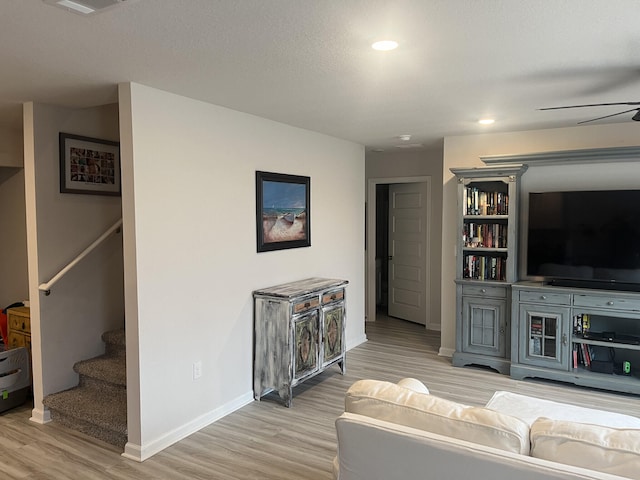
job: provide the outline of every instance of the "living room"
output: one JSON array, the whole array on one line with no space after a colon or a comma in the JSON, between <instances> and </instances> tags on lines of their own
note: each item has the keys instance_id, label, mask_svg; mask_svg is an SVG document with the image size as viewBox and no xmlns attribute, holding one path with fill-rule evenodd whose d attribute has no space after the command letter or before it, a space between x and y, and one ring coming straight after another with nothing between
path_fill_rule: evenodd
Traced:
<instances>
[{"instance_id":1,"label":"living room","mask_svg":"<svg viewBox=\"0 0 640 480\"><path fill-rule=\"evenodd\" d=\"M133 367L127 372L130 385L130 457L142 460L252 401L252 290L313 275L348 279L347 349L354 350L366 341L365 320L376 316L365 294L372 286L365 274L365 220L368 182L381 178L391 182L400 177L432 177L433 205L442 205L432 215L430 317L441 326L436 365L443 365L455 351L455 301L456 187L450 168L483 166L482 156L632 146L637 146L637 124L622 116L618 123L577 126L575 113L560 126L495 133L466 126L463 133L446 135L416 151L397 148L389 138L384 152L373 151L365 141L355 141L247 113L137 82L128 77L108 84L116 101L81 107L55 105L28 97L17 136L25 138L25 170L3 184L8 205L27 193L24 228L38 244L30 244L30 281L26 277L26 251L22 278L26 292L8 292L19 300L31 298L32 309L41 309L34 325L42 330L35 336L34 373L36 402L49 393L74 385L72 350L81 342L87 355L101 350L100 333L125 318ZM312 241L311 248L258 254L255 250L255 173L256 169L311 176ZM121 142L123 164L122 199L63 194L58 191L58 133L64 131ZM532 167L523 178L523 193L543 186L635 188L639 175L633 161L603 164ZM46 296L38 290L59 268L119 218L121 211L125 222L122 251L111 246ZM91 291L96 282L105 283L120 275L109 295L93 297ZM192 364L203 361L202 381L192 379ZM45 422L47 414L38 402L33 417ZM82 315L98 315L95 325L88 328ZM502 383L502 376L488 374L482 381ZM445 370L458 383L460 370ZM19 179L27 185L25 193L14 184ZM88 276L109 265L97 279ZM119 255L126 260L117 267L113 261ZM442 380L440 391L447 394L447 380ZM301 387L302 396L315 388ZM69 304L76 308L69 321ZM383 369L370 373L386 377ZM79 342L68 340L80 333ZM631 94L623 88L616 95Z\"/></svg>"}]
</instances>

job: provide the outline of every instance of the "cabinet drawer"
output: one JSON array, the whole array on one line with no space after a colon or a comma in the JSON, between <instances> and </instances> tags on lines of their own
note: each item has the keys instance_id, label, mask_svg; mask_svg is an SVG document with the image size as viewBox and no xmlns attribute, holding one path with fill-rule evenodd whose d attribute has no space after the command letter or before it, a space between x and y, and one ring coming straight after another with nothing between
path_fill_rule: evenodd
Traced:
<instances>
[{"instance_id":1,"label":"cabinet drawer","mask_svg":"<svg viewBox=\"0 0 640 480\"><path fill-rule=\"evenodd\" d=\"M25 335L19 333L15 333L13 332L8 335L8 347L10 348L14 348L23 347L27 346L27 341Z\"/></svg>"},{"instance_id":2,"label":"cabinet drawer","mask_svg":"<svg viewBox=\"0 0 640 480\"><path fill-rule=\"evenodd\" d=\"M30 324L30 317L26 316L17 315L9 311L8 312L7 320L8 322L9 330L20 331L28 333L31 331Z\"/></svg>"},{"instance_id":3,"label":"cabinet drawer","mask_svg":"<svg viewBox=\"0 0 640 480\"><path fill-rule=\"evenodd\" d=\"M475 296L497 298L507 298L507 287L488 286L474 285L463 285L462 290L463 296Z\"/></svg>"},{"instance_id":4,"label":"cabinet drawer","mask_svg":"<svg viewBox=\"0 0 640 480\"><path fill-rule=\"evenodd\" d=\"M295 303L293 303L293 313L296 314L306 311L319 306L320 302L319 297L315 296L313 297L309 297Z\"/></svg>"},{"instance_id":5,"label":"cabinet drawer","mask_svg":"<svg viewBox=\"0 0 640 480\"><path fill-rule=\"evenodd\" d=\"M542 304L569 305L571 304L571 294L552 293L536 291L520 291L519 296L520 302L526 302Z\"/></svg>"},{"instance_id":6,"label":"cabinet drawer","mask_svg":"<svg viewBox=\"0 0 640 480\"><path fill-rule=\"evenodd\" d=\"M626 311L640 311L640 299L626 298L620 298L604 296L582 295L576 294L574 297L574 306L589 307L596 307L619 310Z\"/></svg>"},{"instance_id":7,"label":"cabinet drawer","mask_svg":"<svg viewBox=\"0 0 640 480\"><path fill-rule=\"evenodd\" d=\"M325 293L322 296L322 305L327 304L335 301L342 300L344 297L344 289L334 291Z\"/></svg>"}]
</instances>

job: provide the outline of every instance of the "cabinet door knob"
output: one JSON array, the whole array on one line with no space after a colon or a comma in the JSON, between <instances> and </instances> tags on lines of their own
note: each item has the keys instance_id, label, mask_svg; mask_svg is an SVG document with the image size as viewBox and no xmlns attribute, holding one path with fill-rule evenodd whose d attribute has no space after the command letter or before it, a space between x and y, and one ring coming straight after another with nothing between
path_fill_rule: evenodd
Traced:
<instances>
[{"instance_id":1,"label":"cabinet door knob","mask_svg":"<svg viewBox=\"0 0 640 480\"><path fill-rule=\"evenodd\" d=\"M562 343L563 345L567 345L568 341L567 335L565 334L563 334L562 337Z\"/></svg>"},{"instance_id":2,"label":"cabinet door knob","mask_svg":"<svg viewBox=\"0 0 640 480\"><path fill-rule=\"evenodd\" d=\"M546 295L542 295L540 298L542 299L540 300L546 300L547 299Z\"/></svg>"},{"instance_id":3,"label":"cabinet door knob","mask_svg":"<svg viewBox=\"0 0 640 480\"><path fill-rule=\"evenodd\" d=\"M486 289L482 288L484 289L481 289L481 293L486 293Z\"/></svg>"},{"instance_id":4,"label":"cabinet door knob","mask_svg":"<svg viewBox=\"0 0 640 480\"><path fill-rule=\"evenodd\" d=\"M505 332L505 328L503 327L501 327L499 331L500 334L504 334Z\"/></svg>"},{"instance_id":5,"label":"cabinet door knob","mask_svg":"<svg viewBox=\"0 0 640 480\"><path fill-rule=\"evenodd\" d=\"M607 305L612 306L614 305L614 302L613 301L609 301L608 300Z\"/></svg>"}]
</instances>

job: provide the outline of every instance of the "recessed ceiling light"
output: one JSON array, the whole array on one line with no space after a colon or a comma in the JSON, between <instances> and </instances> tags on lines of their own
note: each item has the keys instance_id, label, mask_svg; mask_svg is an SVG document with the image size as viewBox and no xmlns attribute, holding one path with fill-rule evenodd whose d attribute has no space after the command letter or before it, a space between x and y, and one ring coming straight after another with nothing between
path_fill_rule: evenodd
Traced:
<instances>
[{"instance_id":1,"label":"recessed ceiling light","mask_svg":"<svg viewBox=\"0 0 640 480\"><path fill-rule=\"evenodd\" d=\"M403 135L398 135L397 138L403 141L409 141L411 139L411 135L409 134L401 134Z\"/></svg>"},{"instance_id":2,"label":"recessed ceiling light","mask_svg":"<svg viewBox=\"0 0 640 480\"><path fill-rule=\"evenodd\" d=\"M390 40L381 40L383 41L378 41L372 44L372 48L375 50L382 51L387 51L396 49L398 47L398 43L396 41Z\"/></svg>"},{"instance_id":3,"label":"recessed ceiling light","mask_svg":"<svg viewBox=\"0 0 640 480\"><path fill-rule=\"evenodd\" d=\"M405 149L420 148L424 147L424 145L420 143L414 143L410 144L406 143L405 144L395 145L396 148Z\"/></svg>"},{"instance_id":4,"label":"recessed ceiling light","mask_svg":"<svg viewBox=\"0 0 640 480\"><path fill-rule=\"evenodd\" d=\"M496 121L493 119L489 118L479 119L478 123L484 125L490 125L494 123Z\"/></svg>"},{"instance_id":5,"label":"recessed ceiling light","mask_svg":"<svg viewBox=\"0 0 640 480\"><path fill-rule=\"evenodd\" d=\"M137 0L42 0L47 4L62 8L70 12L85 15L89 15L103 11L122 4L126 2L130 3Z\"/></svg>"}]
</instances>

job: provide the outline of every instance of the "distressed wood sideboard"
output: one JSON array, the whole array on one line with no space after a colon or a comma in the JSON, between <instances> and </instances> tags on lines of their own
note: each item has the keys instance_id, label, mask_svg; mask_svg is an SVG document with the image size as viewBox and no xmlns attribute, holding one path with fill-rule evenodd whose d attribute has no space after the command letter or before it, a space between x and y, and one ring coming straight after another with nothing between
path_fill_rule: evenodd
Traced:
<instances>
[{"instance_id":1,"label":"distressed wood sideboard","mask_svg":"<svg viewBox=\"0 0 640 480\"><path fill-rule=\"evenodd\" d=\"M257 400L275 389L287 407L291 407L293 387L323 371L331 365L338 364L343 375L345 371L346 286L349 281L315 277L254 291L254 396Z\"/></svg>"}]
</instances>

